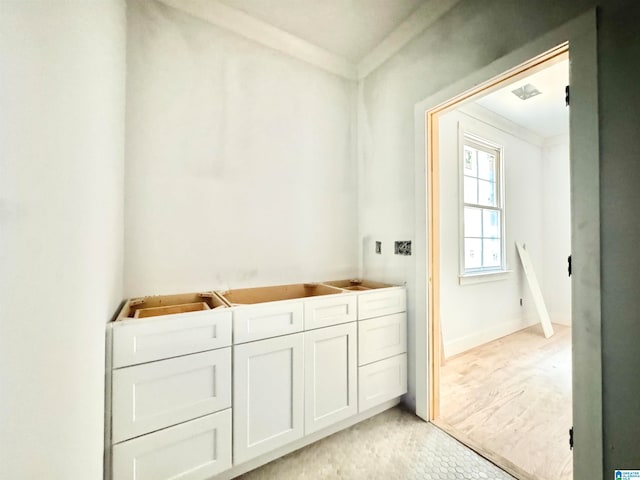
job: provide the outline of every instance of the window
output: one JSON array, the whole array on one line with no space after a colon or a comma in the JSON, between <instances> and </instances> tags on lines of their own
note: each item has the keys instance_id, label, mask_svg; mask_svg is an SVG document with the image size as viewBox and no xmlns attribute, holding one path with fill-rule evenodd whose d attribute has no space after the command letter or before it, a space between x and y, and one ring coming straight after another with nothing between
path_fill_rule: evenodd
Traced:
<instances>
[{"instance_id":1,"label":"window","mask_svg":"<svg viewBox=\"0 0 640 480\"><path fill-rule=\"evenodd\" d=\"M461 169L462 203L461 221L462 227L461 250L461 275L469 275L500 272L506 270L504 246L504 213L502 171L502 149L493 143L467 133L462 133L462 162Z\"/></svg>"}]
</instances>

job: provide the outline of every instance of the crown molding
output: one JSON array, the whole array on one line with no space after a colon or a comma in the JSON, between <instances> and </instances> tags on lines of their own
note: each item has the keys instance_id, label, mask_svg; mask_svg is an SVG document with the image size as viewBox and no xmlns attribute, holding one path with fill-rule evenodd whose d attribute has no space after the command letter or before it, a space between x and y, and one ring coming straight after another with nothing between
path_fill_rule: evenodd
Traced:
<instances>
[{"instance_id":1,"label":"crown molding","mask_svg":"<svg viewBox=\"0 0 640 480\"><path fill-rule=\"evenodd\" d=\"M357 69L353 63L342 57L331 53L296 36L275 27L234 8L225 5L215 0L158 0L173 8L178 9L226 30L230 31L275 50L322 69L350 80L357 80Z\"/></svg>"},{"instance_id":2,"label":"crown molding","mask_svg":"<svg viewBox=\"0 0 640 480\"><path fill-rule=\"evenodd\" d=\"M369 53L356 65L342 56L337 55L232 7L227 6L216 0L157 0L164 4L184 12L282 53L349 80L363 79L389 59L414 38L434 23L461 0L429 0L415 11Z\"/></svg>"},{"instance_id":3,"label":"crown molding","mask_svg":"<svg viewBox=\"0 0 640 480\"><path fill-rule=\"evenodd\" d=\"M410 41L417 36L434 23L461 0L429 0L415 11L359 62L357 66L358 78L363 79L389 59Z\"/></svg>"},{"instance_id":4,"label":"crown molding","mask_svg":"<svg viewBox=\"0 0 640 480\"><path fill-rule=\"evenodd\" d=\"M541 147L545 146L545 138L529 129L514 122L498 114L487 108L476 103L470 103L458 108L458 111L472 118L536 146Z\"/></svg>"}]
</instances>

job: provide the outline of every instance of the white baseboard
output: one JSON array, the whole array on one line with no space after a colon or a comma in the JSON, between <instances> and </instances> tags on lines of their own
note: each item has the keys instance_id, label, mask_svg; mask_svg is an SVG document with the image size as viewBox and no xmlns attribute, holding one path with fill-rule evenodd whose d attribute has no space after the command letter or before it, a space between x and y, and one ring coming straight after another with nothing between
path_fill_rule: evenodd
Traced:
<instances>
[{"instance_id":1,"label":"white baseboard","mask_svg":"<svg viewBox=\"0 0 640 480\"><path fill-rule=\"evenodd\" d=\"M571 314L561 313L556 313L550 312L550 317L553 323L567 326L571 326L572 324Z\"/></svg>"},{"instance_id":2,"label":"white baseboard","mask_svg":"<svg viewBox=\"0 0 640 480\"><path fill-rule=\"evenodd\" d=\"M537 319L518 318L503 322L486 329L480 331L476 331L468 335L444 342L444 346L445 358L464 352L470 349L487 343L518 331L533 325L537 323Z\"/></svg>"}]
</instances>

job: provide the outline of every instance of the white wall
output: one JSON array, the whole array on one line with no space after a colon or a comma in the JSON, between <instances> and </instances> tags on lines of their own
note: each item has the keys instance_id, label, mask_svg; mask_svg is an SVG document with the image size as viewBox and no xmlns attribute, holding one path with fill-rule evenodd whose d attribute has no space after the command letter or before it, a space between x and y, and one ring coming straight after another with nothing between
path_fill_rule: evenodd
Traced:
<instances>
[{"instance_id":1,"label":"white wall","mask_svg":"<svg viewBox=\"0 0 640 480\"><path fill-rule=\"evenodd\" d=\"M0 9L0 214L0 478L18 480L44 479L61 480L102 478L105 335L105 326L121 300L122 259L125 47L125 5L121 0L98 0L83 2L20 1L2 0Z\"/></svg>"},{"instance_id":2,"label":"white wall","mask_svg":"<svg viewBox=\"0 0 640 480\"><path fill-rule=\"evenodd\" d=\"M543 233L542 182L543 165L541 147L491 124L489 119L479 120L455 109L442 116L439 123L440 174L441 284L440 306L441 324L445 354L448 357L530 326L538 321L529 290L515 245L516 240L525 243L538 277L542 278L545 265L543 253L544 237ZM465 132L480 136L503 147L505 198L506 257L508 273L499 276L499 280L477 283L460 284L458 278L460 270L459 251L460 219L459 206L459 124Z\"/></svg>"},{"instance_id":3,"label":"white wall","mask_svg":"<svg viewBox=\"0 0 640 480\"><path fill-rule=\"evenodd\" d=\"M571 252L570 174L569 162L570 156L568 134L557 137L552 137L546 140L543 152L543 210L544 214L543 231L543 240L544 266L542 283L543 287L543 294L549 314L553 322L567 325L571 325L571 283L567 268L567 258Z\"/></svg>"},{"instance_id":4,"label":"white wall","mask_svg":"<svg viewBox=\"0 0 640 480\"><path fill-rule=\"evenodd\" d=\"M357 275L357 167L354 157L354 84L152 0L129 1L125 266L125 296L342 278Z\"/></svg>"}]
</instances>

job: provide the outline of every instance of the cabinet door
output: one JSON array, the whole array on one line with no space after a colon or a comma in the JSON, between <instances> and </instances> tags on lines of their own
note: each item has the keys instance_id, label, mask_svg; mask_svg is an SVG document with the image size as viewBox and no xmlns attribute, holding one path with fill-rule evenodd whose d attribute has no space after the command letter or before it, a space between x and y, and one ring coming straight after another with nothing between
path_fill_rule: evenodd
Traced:
<instances>
[{"instance_id":1,"label":"cabinet door","mask_svg":"<svg viewBox=\"0 0 640 480\"><path fill-rule=\"evenodd\" d=\"M113 447L113 480L205 480L231 467L231 410L223 411L118 444Z\"/></svg>"},{"instance_id":2,"label":"cabinet door","mask_svg":"<svg viewBox=\"0 0 640 480\"><path fill-rule=\"evenodd\" d=\"M303 334L299 333L245 344L234 347L234 441L234 463L238 464L273 450L303 436L303 374Z\"/></svg>"},{"instance_id":3,"label":"cabinet door","mask_svg":"<svg viewBox=\"0 0 640 480\"><path fill-rule=\"evenodd\" d=\"M361 321L359 324L359 336L358 340L359 344L358 353L360 366L407 352L406 323L406 313L400 313Z\"/></svg>"},{"instance_id":4,"label":"cabinet door","mask_svg":"<svg viewBox=\"0 0 640 480\"><path fill-rule=\"evenodd\" d=\"M407 393L407 354L402 354L397 356L369 364L359 368L359 411L362 412L385 401L393 399Z\"/></svg>"},{"instance_id":5,"label":"cabinet door","mask_svg":"<svg viewBox=\"0 0 640 480\"><path fill-rule=\"evenodd\" d=\"M231 406L231 347L222 349L119 369L113 372L112 388L112 426L113 444L121 441L227 408Z\"/></svg>"},{"instance_id":6,"label":"cabinet door","mask_svg":"<svg viewBox=\"0 0 640 480\"><path fill-rule=\"evenodd\" d=\"M305 434L310 434L356 414L357 410L357 323L349 323L307 332L304 333L305 363Z\"/></svg>"}]
</instances>

